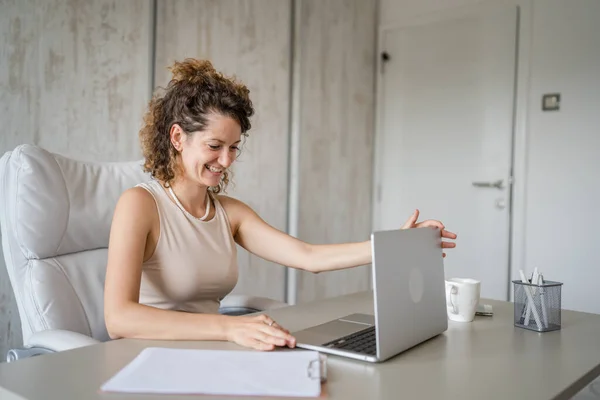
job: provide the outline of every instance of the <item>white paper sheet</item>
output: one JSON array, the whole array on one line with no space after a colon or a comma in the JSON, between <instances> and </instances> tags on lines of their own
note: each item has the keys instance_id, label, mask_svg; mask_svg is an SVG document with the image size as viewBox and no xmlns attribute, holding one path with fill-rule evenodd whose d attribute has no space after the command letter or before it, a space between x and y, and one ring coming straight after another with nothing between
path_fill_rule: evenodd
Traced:
<instances>
[{"instance_id":1,"label":"white paper sheet","mask_svg":"<svg viewBox=\"0 0 600 400\"><path fill-rule=\"evenodd\" d=\"M321 394L321 366L318 352L302 350L266 352L249 351L206 350L158 348L145 348L137 357L103 385L100 390L111 392L179 394L244 395L269 396L317 397Z\"/></svg>"}]
</instances>

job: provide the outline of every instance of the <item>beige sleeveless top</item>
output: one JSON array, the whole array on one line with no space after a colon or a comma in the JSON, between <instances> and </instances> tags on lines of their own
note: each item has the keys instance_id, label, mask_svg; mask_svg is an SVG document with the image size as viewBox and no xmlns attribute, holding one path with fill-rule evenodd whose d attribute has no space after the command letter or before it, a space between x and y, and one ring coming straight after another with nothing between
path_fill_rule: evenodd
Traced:
<instances>
[{"instance_id":1,"label":"beige sleeveless top","mask_svg":"<svg viewBox=\"0 0 600 400\"><path fill-rule=\"evenodd\" d=\"M220 300L234 288L238 278L237 251L225 210L215 196L211 196L216 209L215 215L211 220L201 221L176 205L157 180L136 185L149 191L155 200L159 216L160 232L155 251L149 259L143 263L139 303L164 309L201 313L218 313Z\"/></svg>"}]
</instances>

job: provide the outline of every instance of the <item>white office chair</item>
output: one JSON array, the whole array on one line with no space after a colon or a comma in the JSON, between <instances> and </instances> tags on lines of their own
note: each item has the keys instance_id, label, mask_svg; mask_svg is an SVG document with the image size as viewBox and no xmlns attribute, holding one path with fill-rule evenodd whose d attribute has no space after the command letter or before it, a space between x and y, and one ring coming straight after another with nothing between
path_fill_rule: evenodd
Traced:
<instances>
[{"instance_id":1,"label":"white office chair","mask_svg":"<svg viewBox=\"0 0 600 400\"><path fill-rule=\"evenodd\" d=\"M3 251L9 278L15 295L21 323L24 348L9 350L7 357L8 362L31 356L76 348L109 340L103 316L103 292L110 225L115 205L122 191L150 178L142 171L141 162L86 162L70 159L31 145L22 145L0 158L0 222ZM270 299L231 294L222 301L220 313L238 315L286 306L287 304Z\"/></svg>"}]
</instances>

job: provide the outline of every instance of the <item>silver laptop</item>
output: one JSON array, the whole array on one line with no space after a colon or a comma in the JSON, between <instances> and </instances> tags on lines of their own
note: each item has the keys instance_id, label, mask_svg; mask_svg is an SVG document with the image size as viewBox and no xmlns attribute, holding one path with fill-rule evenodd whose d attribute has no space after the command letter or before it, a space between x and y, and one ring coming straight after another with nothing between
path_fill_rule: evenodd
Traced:
<instances>
[{"instance_id":1,"label":"silver laptop","mask_svg":"<svg viewBox=\"0 0 600 400\"><path fill-rule=\"evenodd\" d=\"M360 314L352 314L326 323L293 333L297 341L296 347L372 362L384 361L447 330L448 325L445 298L444 273L440 233L437 228L417 228L413 229L373 232L371 236L372 242L372 268L374 303L374 315Z\"/></svg>"}]
</instances>

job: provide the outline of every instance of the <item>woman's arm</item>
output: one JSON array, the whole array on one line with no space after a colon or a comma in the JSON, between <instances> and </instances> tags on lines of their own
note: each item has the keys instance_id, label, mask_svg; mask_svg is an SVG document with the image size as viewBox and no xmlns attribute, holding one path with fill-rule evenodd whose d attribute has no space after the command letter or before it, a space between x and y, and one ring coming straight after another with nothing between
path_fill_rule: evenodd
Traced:
<instances>
[{"instance_id":1,"label":"woman's arm","mask_svg":"<svg viewBox=\"0 0 600 400\"><path fill-rule=\"evenodd\" d=\"M269 225L262 219L248 206L239 200L220 195L219 199L225 208L230 221L236 242L252 253L267 260L283 265L316 273L341 269L367 264L371 262L371 252L370 241L355 243L312 245L293 237Z\"/></svg>"},{"instance_id":2,"label":"woman's arm","mask_svg":"<svg viewBox=\"0 0 600 400\"><path fill-rule=\"evenodd\" d=\"M156 240L150 240L153 223L158 229L158 213L152 196L143 188L134 188L125 192L119 200L114 213L109 242L108 261L105 285L104 312L107 329L111 338L133 338L179 340L229 340L245 346L268 350L275 346L292 345L296 343L289 333L277 325L269 326L272 320L265 315L254 317L235 317L220 315L198 314L160 309L138 303L144 255L152 253L156 244Z\"/></svg>"},{"instance_id":3,"label":"woman's arm","mask_svg":"<svg viewBox=\"0 0 600 400\"><path fill-rule=\"evenodd\" d=\"M225 196L220 196L221 201L225 208L230 219L236 242L252 253L267 260L290 267L304 270L315 273L337 270L369 264L372 259L371 241L337 244L309 244L280 231L266 223L248 206L242 202ZM450 232L446 231L442 223L434 220L428 220L420 223L416 222L419 214L417 209L401 229L435 226L441 229L443 237L455 239L456 235ZM454 243L442 242L443 248L455 247Z\"/></svg>"}]
</instances>

